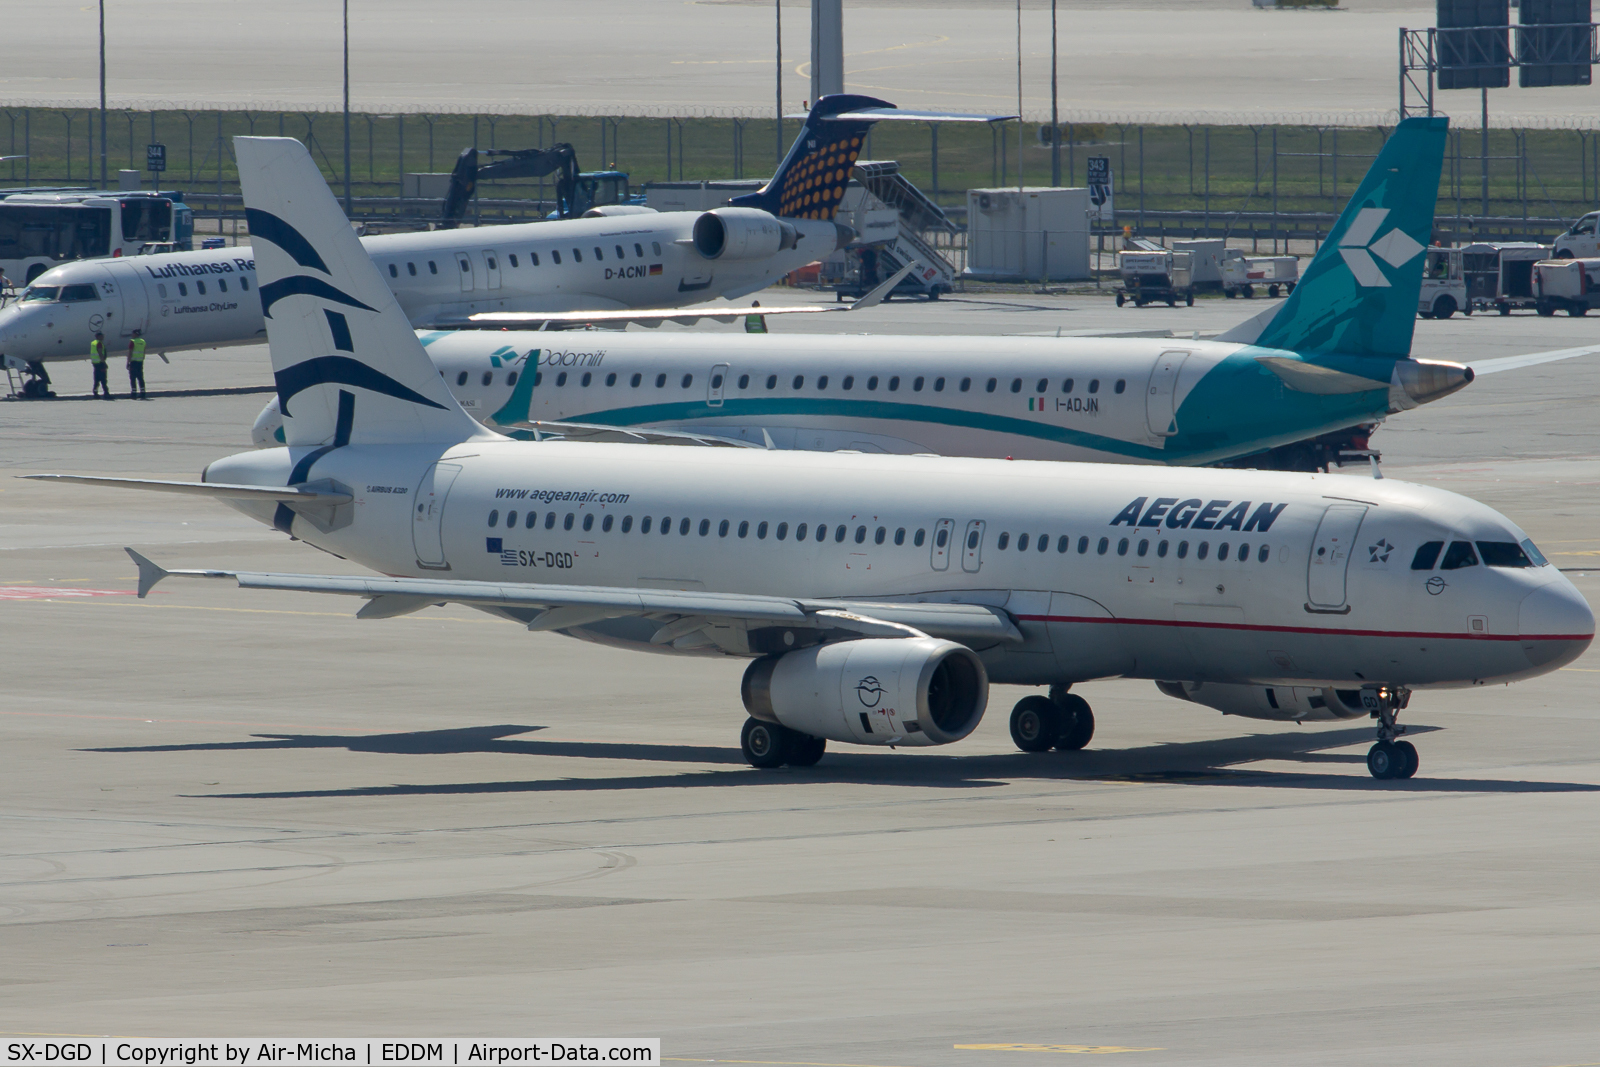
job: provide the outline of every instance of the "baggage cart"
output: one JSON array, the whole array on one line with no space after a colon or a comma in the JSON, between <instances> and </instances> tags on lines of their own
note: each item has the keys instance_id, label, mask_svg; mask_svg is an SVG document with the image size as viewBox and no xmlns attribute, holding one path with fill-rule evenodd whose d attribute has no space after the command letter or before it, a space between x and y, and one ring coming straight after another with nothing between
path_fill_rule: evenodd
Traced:
<instances>
[{"instance_id":1,"label":"baggage cart","mask_svg":"<svg viewBox=\"0 0 1600 1067\"><path fill-rule=\"evenodd\" d=\"M1533 286L1536 312L1543 317L1553 316L1558 310L1565 310L1570 316L1579 317L1586 315L1589 309L1600 305L1600 258L1547 259L1535 263L1533 269Z\"/></svg>"},{"instance_id":2,"label":"baggage cart","mask_svg":"<svg viewBox=\"0 0 1600 1067\"><path fill-rule=\"evenodd\" d=\"M1522 242L1501 244L1479 243L1462 247L1463 273L1470 305L1474 310L1485 311L1493 310L1508 316L1514 308L1535 308L1532 276L1534 263L1549 257L1549 247L1537 244Z\"/></svg>"},{"instance_id":3,"label":"baggage cart","mask_svg":"<svg viewBox=\"0 0 1600 1067\"><path fill-rule=\"evenodd\" d=\"M1267 296L1274 298L1292 293L1298 281L1299 261L1297 256L1248 256L1238 249L1228 249L1222 264L1223 290L1227 298L1241 297L1249 299L1254 297L1258 289L1265 289Z\"/></svg>"},{"instance_id":4,"label":"baggage cart","mask_svg":"<svg viewBox=\"0 0 1600 1067\"><path fill-rule=\"evenodd\" d=\"M1120 307L1131 301L1139 308L1154 302L1165 302L1170 308L1182 299L1188 307L1194 303L1194 288L1192 274L1192 252L1163 250L1159 251L1119 251L1117 255L1121 284L1116 292L1116 304Z\"/></svg>"}]
</instances>

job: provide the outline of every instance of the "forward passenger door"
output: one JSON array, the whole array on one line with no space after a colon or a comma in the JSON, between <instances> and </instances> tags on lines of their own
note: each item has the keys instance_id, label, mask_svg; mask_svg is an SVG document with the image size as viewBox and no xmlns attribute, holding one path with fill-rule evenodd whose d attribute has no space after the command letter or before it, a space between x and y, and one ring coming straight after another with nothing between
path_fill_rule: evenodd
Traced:
<instances>
[{"instance_id":1,"label":"forward passenger door","mask_svg":"<svg viewBox=\"0 0 1600 1067\"><path fill-rule=\"evenodd\" d=\"M1352 552L1360 526L1368 509L1362 505L1336 504L1328 507L1318 526L1311 550L1307 580L1308 607L1314 612L1348 614L1346 579Z\"/></svg>"}]
</instances>

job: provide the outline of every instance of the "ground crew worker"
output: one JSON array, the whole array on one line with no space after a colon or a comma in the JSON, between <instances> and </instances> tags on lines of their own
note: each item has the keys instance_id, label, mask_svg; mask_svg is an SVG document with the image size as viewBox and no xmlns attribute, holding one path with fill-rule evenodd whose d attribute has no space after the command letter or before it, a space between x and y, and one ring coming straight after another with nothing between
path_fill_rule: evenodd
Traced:
<instances>
[{"instance_id":1,"label":"ground crew worker","mask_svg":"<svg viewBox=\"0 0 1600 1067\"><path fill-rule=\"evenodd\" d=\"M109 400L114 399L108 384L107 371L107 357L103 333L97 332L90 345L90 356L93 372L93 380L92 395L99 396L104 388L104 397Z\"/></svg>"},{"instance_id":2,"label":"ground crew worker","mask_svg":"<svg viewBox=\"0 0 1600 1067\"><path fill-rule=\"evenodd\" d=\"M130 398L147 399L144 375L144 366L146 343L141 330L135 329L129 343L127 357L127 364L130 386Z\"/></svg>"},{"instance_id":3,"label":"ground crew worker","mask_svg":"<svg viewBox=\"0 0 1600 1067\"><path fill-rule=\"evenodd\" d=\"M768 332L764 315L757 313L750 313L745 318L745 333L750 334L764 334ZM759 302L752 302L752 308L759 308Z\"/></svg>"}]
</instances>

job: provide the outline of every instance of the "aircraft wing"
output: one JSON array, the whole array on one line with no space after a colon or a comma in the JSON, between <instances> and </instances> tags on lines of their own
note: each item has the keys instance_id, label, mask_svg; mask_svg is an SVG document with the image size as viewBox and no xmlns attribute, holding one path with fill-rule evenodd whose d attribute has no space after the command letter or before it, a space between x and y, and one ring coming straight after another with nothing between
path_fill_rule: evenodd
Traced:
<instances>
[{"instance_id":1,"label":"aircraft wing","mask_svg":"<svg viewBox=\"0 0 1600 1067\"><path fill-rule=\"evenodd\" d=\"M256 499L333 506L350 503L354 497L349 494L304 488L299 486L276 487L219 483L46 474L15 476L21 479L76 483L121 488L131 488L226 499Z\"/></svg>"},{"instance_id":2,"label":"aircraft wing","mask_svg":"<svg viewBox=\"0 0 1600 1067\"><path fill-rule=\"evenodd\" d=\"M785 306L740 308L727 305L650 309L621 309L560 312L483 312L457 319L441 320L429 324L437 328L486 328L545 324L546 329L574 328L589 325L624 327L631 322L654 329L668 321L689 326L704 318L732 324L750 314L771 315L827 313L861 310L878 305L908 273L920 266L920 262L912 261L858 300L848 304Z\"/></svg>"},{"instance_id":3,"label":"aircraft wing","mask_svg":"<svg viewBox=\"0 0 1600 1067\"><path fill-rule=\"evenodd\" d=\"M361 597L369 602L356 613L362 619L395 617L437 604L458 603L481 608L507 609L534 631L567 629L606 619L637 616L660 622L651 642L680 649L721 643L706 633L735 624L843 631L865 636L929 636L985 645L1024 639L1009 615L1000 609L975 604L853 601L645 588L504 583L445 579L315 575L217 570L166 570L130 548L126 550L139 568L138 597L143 598L156 583L169 576L232 579L242 588L312 592Z\"/></svg>"}]
</instances>

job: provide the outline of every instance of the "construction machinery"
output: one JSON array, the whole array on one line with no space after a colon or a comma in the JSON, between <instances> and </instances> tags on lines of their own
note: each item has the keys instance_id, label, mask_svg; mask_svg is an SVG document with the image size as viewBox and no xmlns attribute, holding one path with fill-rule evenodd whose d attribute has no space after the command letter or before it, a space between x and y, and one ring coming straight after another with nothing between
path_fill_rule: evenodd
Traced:
<instances>
[{"instance_id":1,"label":"construction machinery","mask_svg":"<svg viewBox=\"0 0 1600 1067\"><path fill-rule=\"evenodd\" d=\"M556 209L551 216L560 219L579 218L596 209L641 203L630 196L628 173L612 170L580 173L575 151L569 143L558 143L547 149L488 149L480 153L496 161L479 165L479 149L470 146L462 151L453 169L441 216L440 229L453 229L459 224L480 180L555 176Z\"/></svg>"}]
</instances>

